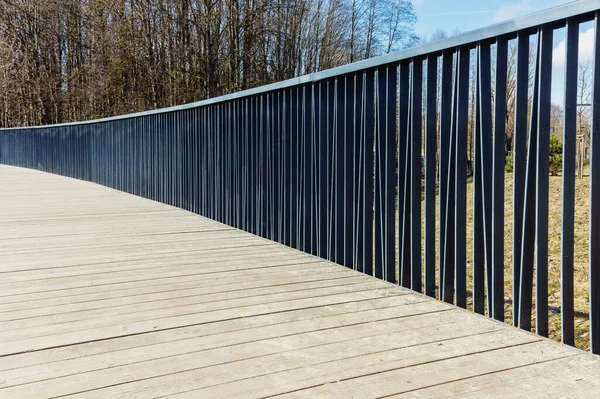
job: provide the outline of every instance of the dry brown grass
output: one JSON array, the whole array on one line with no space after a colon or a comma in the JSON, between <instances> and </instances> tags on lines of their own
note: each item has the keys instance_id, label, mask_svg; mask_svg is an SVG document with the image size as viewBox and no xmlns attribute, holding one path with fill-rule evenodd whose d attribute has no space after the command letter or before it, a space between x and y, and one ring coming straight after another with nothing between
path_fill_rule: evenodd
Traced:
<instances>
[{"instance_id":1,"label":"dry brown grass","mask_svg":"<svg viewBox=\"0 0 600 399\"><path fill-rule=\"evenodd\" d=\"M589 350L589 319L588 270L589 248L588 244L589 230L589 177L576 181L574 276L575 309L576 317L575 324L576 346L581 349ZM560 341L561 337L560 304L561 297L560 290L560 267L562 212L562 177L551 177L549 187L549 240L548 244L549 256L549 333L551 338ZM512 262L513 206L513 175L507 173L505 185L505 290L505 319L508 324L512 324L512 287L513 283ZM467 266L468 279L467 288L470 296L472 290L473 226L473 185L470 179L467 185ZM439 197L436 197L436 246L438 258L436 264L439 268ZM436 272L436 287L439 285L438 272ZM472 309L471 297L467 306ZM424 215L424 201L421 208Z\"/></svg>"}]
</instances>

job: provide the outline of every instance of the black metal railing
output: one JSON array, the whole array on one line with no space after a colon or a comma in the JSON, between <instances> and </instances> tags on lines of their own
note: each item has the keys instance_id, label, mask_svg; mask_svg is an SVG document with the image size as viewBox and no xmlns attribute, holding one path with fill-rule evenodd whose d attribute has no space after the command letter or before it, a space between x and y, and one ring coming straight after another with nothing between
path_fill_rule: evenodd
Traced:
<instances>
[{"instance_id":1,"label":"black metal railing","mask_svg":"<svg viewBox=\"0 0 600 399\"><path fill-rule=\"evenodd\" d=\"M514 324L530 330L534 319L537 334L548 336L548 224L549 152L553 34L558 28L566 31L563 155L563 198L561 240L561 336L564 343L574 345L574 310L573 269L577 80L579 24L595 23L594 71L600 71L599 0L582 1L412 49L275 84L179 107L86 122L0 130L0 162L87 180L189 210L199 214L460 306L465 308L470 294L474 311L503 321L505 316L505 150L508 44L517 45L514 132L514 213L512 223L512 311ZM589 260L589 310L591 350L600 354L600 179L600 126L600 79L593 80ZM467 147L469 115L474 116L473 187L473 264L467 267ZM472 291L467 291L468 271L472 274ZM469 77L476 72L475 88Z\"/></svg>"}]
</instances>

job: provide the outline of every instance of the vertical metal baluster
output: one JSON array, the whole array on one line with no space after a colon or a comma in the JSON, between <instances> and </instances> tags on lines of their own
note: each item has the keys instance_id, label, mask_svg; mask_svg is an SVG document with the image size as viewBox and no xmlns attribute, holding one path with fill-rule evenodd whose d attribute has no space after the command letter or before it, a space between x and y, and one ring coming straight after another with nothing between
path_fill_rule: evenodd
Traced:
<instances>
[{"instance_id":1,"label":"vertical metal baluster","mask_svg":"<svg viewBox=\"0 0 600 399\"><path fill-rule=\"evenodd\" d=\"M542 336L548 337L548 224L549 202L549 153L550 131L551 87L552 74L553 28L545 24L541 29L541 44L539 86L538 139L536 206L536 262L535 266L536 272L536 333Z\"/></svg>"},{"instance_id":2,"label":"vertical metal baluster","mask_svg":"<svg viewBox=\"0 0 600 399\"><path fill-rule=\"evenodd\" d=\"M490 43L480 43L478 55L477 108L478 108L476 132L476 170L480 173L474 177L475 186L479 186L479 201L478 205L480 209L480 226L482 230L475 239L483 240L483 251L480 255L485 262L487 278L488 315L492 316L492 293L493 289L492 268L492 182L493 172L491 91ZM505 84L502 83L502 74L506 75L502 65L506 65L506 39L499 39L497 43L497 65L496 88L500 84L504 88ZM474 288L474 308L477 304L477 312L483 314L483 307L484 293L483 286L484 278L483 271L485 265L481 262L479 279L473 279L479 282L480 286ZM502 103L502 88L496 91L497 95ZM504 120L505 111L500 114L495 113L496 117ZM475 291L478 295L477 301L475 298ZM504 135L504 131L501 127L501 134ZM478 266L474 264L474 269Z\"/></svg>"},{"instance_id":3,"label":"vertical metal baluster","mask_svg":"<svg viewBox=\"0 0 600 399\"><path fill-rule=\"evenodd\" d=\"M412 87L411 124L410 128L411 142L410 154L411 166L410 183L411 187L410 196L411 205L410 222L411 268L411 288L415 291L422 292L421 229L421 195L422 189L421 182L422 160L421 156L422 152L422 80L423 74L422 67L423 59L414 59L412 62Z\"/></svg>"},{"instance_id":4,"label":"vertical metal baluster","mask_svg":"<svg viewBox=\"0 0 600 399\"><path fill-rule=\"evenodd\" d=\"M262 121L261 131L263 155L262 158L262 204L261 209L262 223L262 237L272 239L271 222L270 218L271 212L271 197L270 193L271 189L271 155L272 151L271 146L271 138L272 134L271 127L270 99L271 95L267 93L261 96L261 105Z\"/></svg>"},{"instance_id":5,"label":"vertical metal baluster","mask_svg":"<svg viewBox=\"0 0 600 399\"><path fill-rule=\"evenodd\" d=\"M589 242L590 248L589 280L590 310L590 340L592 353L600 355L600 122L600 80L598 76L600 69L600 12L596 12L594 23L594 43L593 64L594 76L593 83L591 151L590 168L590 238Z\"/></svg>"},{"instance_id":6,"label":"vertical metal baluster","mask_svg":"<svg viewBox=\"0 0 600 399\"><path fill-rule=\"evenodd\" d=\"M186 168L188 156L186 149L188 146L186 145L187 135L185 124L185 119L187 110L182 110L182 111L175 113L176 117L175 132L176 130L176 152L175 163L177 172L176 189L176 207L186 209L186 202L185 198L186 190Z\"/></svg>"},{"instance_id":7,"label":"vertical metal baluster","mask_svg":"<svg viewBox=\"0 0 600 399\"><path fill-rule=\"evenodd\" d=\"M214 106L206 106L206 131L206 166L207 184L205 189L206 201L206 216L210 218L214 218L214 203L213 199L215 175L213 164L214 160L214 155L213 138L214 134L213 121L213 116Z\"/></svg>"},{"instance_id":8,"label":"vertical metal baluster","mask_svg":"<svg viewBox=\"0 0 600 399\"><path fill-rule=\"evenodd\" d=\"M405 197L405 191L408 184L407 177L407 149L409 112L410 84L410 64L406 63L401 63L399 67L398 103L398 162L397 166L398 174L397 194L398 202L398 246L399 250L398 265L398 275L399 285L406 287L410 287L410 271L409 258L410 254L405 245L406 226L404 220L406 212L407 213Z\"/></svg>"},{"instance_id":9,"label":"vertical metal baluster","mask_svg":"<svg viewBox=\"0 0 600 399\"><path fill-rule=\"evenodd\" d=\"M482 121L483 113L487 112L491 112L491 109L485 109L483 102L484 100L482 90L482 76L484 54L486 50L489 57L489 44L485 43L478 43L477 47L475 105L474 153L473 166L473 309L475 313L484 314L485 290L485 250L484 227L484 206L483 193L484 191L482 186L484 178L483 173L484 169L483 164L484 160L482 138ZM488 283L488 294L491 287ZM488 272L488 281L490 276Z\"/></svg>"},{"instance_id":10,"label":"vertical metal baluster","mask_svg":"<svg viewBox=\"0 0 600 399\"><path fill-rule=\"evenodd\" d=\"M192 166L192 185L191 189L192 207L194 213L198 214L200 213L199 204L199 192L201 184L201 178L199 160L199 149L200 151L199 140L200 129L201 123L199 117L199 109L192 109L191 115L190 126L192 141L192 155L193 159Z\"/></svg>"},{"instance_id":11,"label":"vertical metal baluster","mask_svg":"<svg viewBox=\"0 0 600 399\"><path fill-rule=\"evenodd\" d=\"M455 237L455 263L456 305L460 307L466 308L466 194L467 162L468 113L469 79L469 55L470 50L467 48L460 48L458 56L458 82L457 105L456 146L456 192L454 233Z\"/></svg>"},{"instance_id":12,"label":"vertical metal baluster","mask_svg":"<svg viewBox=\"0 0 600 399\"><path fill-rule=\"evenodd\" d=\"M248 164L247 169L247 181L248 185L246 189L248 206L247 211L247 215L248 231L252 233L256 234L256 216L257 212L256 207L256 189L257 185L256 176L256 162L257 158L256 149L257 142L255 121L256 119L256 109L255 105L256 101L256 96L252 96L247 101L246 108L247 130L247 141L248 151L247 160Z\"/></svg>"},{"instance_id":13,"label":"vertical metal baluster","mask_svg":"<svg viewBox=\"0 0 600 399\"><path fill-rule=\"evenodd\" d=\"M320 239L319 232L319 180L318 175L319 171L318 164L320 155L318 151L320 138L318 135L320 117L320 113L317 104L321 105L320 88L320 83L312 83L310 94L310 127L309 131L310 141L309 153L310 157L310 173L308 176L311 194L308 198L310 206L310 253L318 256Z\"/></svg>"},{"instance_id":14,"label":"vertical metal baluster","mask_svg":"<svg viewBox=\"0 0 600 399\"><path fill-rule=\"evenodd\" d=\"M166 143L165 150L165 195L163 203L171 205L173 204L173 198L174 170L173 166L174 150L174 140L175 136L171 129L173 125L173 113L166 113L164 116L164 122L162 128ZM118 161L119 142L117 137L116 146L116 157L115 161Z\"/></svg>"},{"instance_id":15,"label":"vertical metal baluster","mask_svg":"<svg viewBox=\"0 0 600 399\"><path fill-rule=\"evenodd\" d=\"M247 217L247 184L248 162L247 158L249 144L248 143L248 133L246 111L247 113L247 98L239 99L238 106L238 120L240 151L240 170L239 185L240 195L239 193L240 201L239 207L240 217L240 228L243 230L248 231Z\"/></svg>"},{"instance_id":16,"label":"vertical metal baluster","mask_svg":"<svg viewBox=\"0 0 600 399\"><path fill-rule=\"evenodd\" d=\"M217 152L217 157L218 155L216 170L218 177L218 184L215 195L217 199L217 216L216 220L222 223L226 223L226 204L225 200L226 194L226 178L227 172L225 163L226 151L226 129L224 120L224 116L226 108L226 103L219 103L217 106L216 116L217 128L216 134Z\"/></svg>"},{"instance_id":17,"label":"vertical metal baluster","mask_svg":"<svg viewBox=\"0 0 600 399\"><path fill-rule=\"evenodd\" d=\"M411 159L412 153L412 141L413 137L412 132L413 119L414 115L413 110L414 102L413 98L414 92L414 77L413 62L407 65L410 75L408 89L407 122L404 128L405 134L404 142L405 142L402 162L404 165L404 174L403 178L404 182L404 188L402 193L403 203L401 219L399 221L401 224L401 261L400 268L402 272L402 286L411 288L412 284L412 273L413 269L412 265L411 226L412 204L411 197L411 191L413 187L412 171L413 171Z\"/></svg>"},{"instance_id":18,"label":"vertical metal baluster","mask_svg":"<svg viewBox=\"0 0 600 399\"><path fill-rule=\"evenodd\" d=\"M251 138L252 152L251 158L252 162L252 166L251 175L252 173L251 188L252 206L250 211L252 219L252 232L257 235L260 235L260 169L260 106L260 97L257 95L252 98L251 123L252 134Z\"/></svg>"},{"instance_id":19,"label":"vertical metal baluster","mask_svg":"<svg viewBox=\"0 0 600 399\"><path fill-rule=\"evenodd\" d=\"M299 139L300 133L298 126L299 103L298 99L300 91L298 87L289 90L289 95L288 99L289 107L288 114L289 128L289 160L290 164L289 177L290 192L288 210L287 214L289 222L289 245L293 248L299 248L298 243L298 236L297 232L299 228L298 209L298 197L300 192L298 185L300 173L299 160L298 154L300 153Z\"/></svg>"},{"instance_id":20,"label":"vertical metal baluster","mask_svg":"<svg viewBox=\"0 0 600 399\"><path fill-rule=\"evenodd\" d=\"M491 173L491 186L488 198L491 198L491 248L486 248L488 267L488 274L491 268L491 303L490 314L495 320L504 321L504 214L505 198L504 194L505 180L505 153L506 121L506 90L508 55L508 42L506 38L502 37L497 40L496 59L494 118L493 155ZM488 291L488 300L490 295Z\"/></svg>"},{"instance_id":21,"label":"vertical metal baluster","mask_svg":"<svg viewBox=\"0 0 600 399\"><path fill-rule=\"evenodd\" d=\"M186 157L185 171L184 178L185 178L184 195L186 207L185 209L193 213L195 206L194 201L194 190L195 180L193 163L195 159L195 150L193 130L194 124L194 110L190 108L184 115L184 120L185 142L182 150Z\"/></svg>"},{"instance_id":22,"label":"vertical metal baluster","mask_svg":"<svg viewBox=\"0 0 600 399\"><path fill-rule=\"evenodd\" d=\"M395 177L396 149L395 145L396 135L396 88L398 65L394 64L378 68L377 116L376 154L375 221L375 259L376 265L375 276L390 282L395 282L395 222L396 218L395 201Z\"/></svg>"},{"instance_id":23,"label":"vertical metal baluster","mask_svg":"<svg viewBox=\"0 0 600 399\"><path fill-rule=\"evenodd\" d=\"M353 252L354 268L360 272L364 272L363 253L363 217L362 213L363 209L363 198L362 194L364 183L363 174L364 164L363 166L364 122L364 109L363 92L364 88L365 72L358 72L355 77L354 104L354 113L355 117L354 128L354 168L353 221Z\"/></svg>"},{"instance_id":24,"label":"vertical metal baluster","mask_svg":"<svg viewBox=\"0 0 600 399\"><path fill-rule=\"evenodd\" d=\"M456 237L452 231L456 222L455 217L456 183L456 149L458 96L459 70L458 53L457 51L455 66L453 74L452 96L450 116L450 130L448 138L446 161L447 160L446 172L443 177L447 180L446 187L446 195L441 206L445 207L445 222L443 227L444 241L443 251L441 255L443 259L444 274L443 287L443 300L449 303L453 303L455 292L455 277L456 273L455 268L456 261L455 256L455 247Z\"/></svg>"},{"instance_id":25,"label":"vertical metal baluster","mask_svg":"<svg viewBox=\"0 0 600 399\"><path fill-rule=\"evenodd\" d=\"M336 95L335 90L337 79L329 79L327 82L327 173L326 179L327 179L326 187L328 195L326 223L327 239L327 259L336 263L335 243L336 231L336 208L335 193L337 185L336 176L337 172L336 165L336 122Z\"/></svg>"},{"instance_id":26,"label":"vertical metal baluster","mask_svg":"<svg viewBox=\"0 0 600 399\"><path fill-rule=\"evenodd\" d=\"M335 171L334 179L335 191L335 236L334 240L335 262L341 265L345 265L345 202L346 194L344 190L345 180L345 127L345 76L340 76L335 79L334 128L334 139L335 143L334 147Z\"/></svg>"},{"instance_id":27,"label":"vertical metal baluster","mask_svg":"<svg viewBox=\"0 0 600 399\"><path fill-rule=\"evenodd\" d=\"M220 179L220 188L218 192L220 208L220 221L227 225L232 225L231 218L231 209L232 191L230 175L233 164L230 153L231 149L231 128L230 115L231 101L221 103L219 115L219 123L220 161L219 165Z\"/></svg>"},{"instance_id":28,"label":"vertical metal baluster","mask_svg":"<svg viewBox=\"0 0 600 399\"><path fill-rule=\"evenodd\" d=\"M374 81L375 69L366 70L365 77L365 86L363 95L364 101L364 143L363 147L364 155L363 180L364 178L363 191L363 243L364 247L363 256L364 273L368 275L373 275L373 207L374 203L373 199L374 161L374 93Z\"/></svg>"},{"instance_id":29,"label":"vertical metal baluster","mask_svg":"<svg viewBox=\"0 0 600 399\"><path fill-rule=\"evenodd\" d=\"M262 112L262 96L257 94L254 98L253 127L254 162L253 175L253 204L254 234L258 235L262 235L262 189L263 185L262 176Z\"/></svg>"},{"instance_id":30,"label":"vertical metal baluster","mask_svg":"<svg viewBox=\"0 0 600 399\"><path fill-rule=\"evenodd\" d=\"M144 117L144 153L142 162L142 166L145 170L145 178L142 189L144 193L144 197L149 199L153 198L152 197L154 165L153 158L153 148L154 138L151 126L151 117ZM96 161L95 157L96 137L95 132L89 131L91 142L90 148L91 154L91 180L96 182Z\"/></svg>"},{"instance_id":31,"label":"vertical metal baluster","mask_svg":"<svg viewBox=\"0 0 600 399\"><path fill-rule=\"evenodd\" d=\"M573 263L575 212L575 164L577 125L577 79L579 36L579 23L575 18L567 20L565 40L565 80L563 134L562 206L561 258L560 273L561 287L560 298L561 330L562 342L567 345L575 345L574 327L573 284Z\"/></svg>"},{"instance_id":32,"label":"vertical metal baluster","mask_svg":"<svg viewBox=\"0 0 600 399\"><path fill-rule=\"evenodd\" d=\"M354 155L355 157L354 148L355 137L354 122L355 74L349 74L344 77L344 94L343 113L344 123L343 127L344 149L344 229L344 259L343 264L349 268L353 268L355 265L353 256L354 252L354 191Z\"/></svg>"},{"instance_id":33,"label":"vertical metal baluster","mask_svg":"<svg viewBox=\"0 0 600 399\"><path fill-rule=\"evenodd\" d=\"M208 107L203 107L201 111L202 119L201 142L201 152L202 156L201 169L203 185L201 185L201 215L206 216L208 215L208 208L207 201L208 203L207 192L209 181L210 176L208 173L208 146L207 113Z\"/></svg>"},{"instance_id":34,"label":"vertical metal baluster","mask_svg":"<svg viewBox=\"0 0 600 399\"><path fill-rule=\"evenodd\" d=\"M261 107L262 116L261 120L262 150L262 187L262 214L262 235L264 238L271 239L271 222L270 218L271 206L271 127L270 101L271 93L266 93L261 96L262 100Z\"/></svg>"},{"instance_id":35,"label":"vertical metal baluster","mask_svg":"<svg viewBox=\"0 0 600 399\"><path fill-rule=\"evenodd\" d=\"M222 195L223 195L224 216L223 217L224 223L230 226L235 226L233 214L233 205L235 197L234 185L232 178L232 173L236 165L235 159L233 157L233 132L232 128L233 124L232 111L233 101L228 101L223 104L222 116L223 120L223 131L222 133L224 146L223 151L223 170L224 170Z\"/></svg>"},{"instance_id":36,"label":"vertical metal baluster","mask_svg":"<svg viewBox=\"0 0 600 399\"><path fill-rule=\"evenodd\" d=\"M384 200L384 236L385 244L384 279L389 282L396 283L396 253L395 244L396 208L395 204L396 186L396 153L397 149L396 145L397 131L396 121L397 119L397 96L398 64L393 64L387 66L386 75L386 85L385 102L386 106L385 123L385 154L384 165L385 171L384 177L385 181Z\"/></svg>"},{"instance_id":37,"label":"vertical metal baluster","mask_svg":"<svg viewBox=\"0 0 600 399\"><path fill-rule=\"evenodd\" d=\"M302 223L303 229L303 245L302 250L311 254L313 249L312 242L312 232L313 222L311 209L313 196L312 181L312 167L313 163L312 158L312 151L313 147L312 142L312 117L313 119L312 110L313 84L304 86L303 95L303 125L304 157L303 190L303 219Z\"/></svg>"},{"instance_id":38,"label":"vertical metal baluster","mask_svg":"<svg viewBox=\"0 0 600 399\"><path fill-rule=\"evenodd\" d=\"M306 246L305 241L306 232L305 211L305 203L304 199L306 190L305 189L305 155L306 139L305 128L306 124L305 119L305 103L306 87L304 86L298 88L298 93L297 97L298 101L297 116L298 146L298 181L297 226L297 231L298 249L305 251Z\"/></svg>"},{"instance_id":39,"label":"vertical metal baluster","mask_svg":"<svg viewBox=\"0 0 600 399\"><path fill-rule=\"evenodd\" d=\"M240 214L240 204L241 200L240 195L240 180L242 167L241 166L241 151L239 139L240 135L240 129L238 117L238 110L239 100L233 100L231 106L231 121L232 147L232 158L231 162L233 163L232 174L232 189L233 193L231 201L232 201L232 225L237 228L241 228Z\"/></svg>"},{"instance_id":40,"label":"vertical metal baluster","mask_svg":"<svg viewBox=\"0 0 600 399\"><path fill-rule=\"evenodd\" d=\"M210 133L211 139L211 158L212 168L211 172L212 178L212 185L210 194L211 202L211 218L215 220L219 220L219 210L220 212L219 202L220 174L221 170L219 166L220 162L220 147L219 143L220 139L219 124L219 110L220 104L211 105L211 129Z\"/></svg>"},{"instance_id":41,"label":"vertical metal baluster","mask_svg":"<svg viewBox=\"0 0 600 399\"><path fill-rule=\"evenodd\" d=\"M183 169L182 184L183 182L182 190L184 209L189 211L193 211L192 191L193 183L192 169L193 155L192 132L191 118L194 111L190 109L183 112L182 124L183 138L181 146L181 151L185 159L185 163L182 164Z\"/></svg>"},{"instance_id":42,"label":"vertical metal baluster","mask_svg":"<svg viewBox=\"0 0 600 399\"><path fill-rule=\"evenodd\" d=\"M328 189L327 178L328 172L327 151L327 129L328 111L327 113L328 100L327 81L320 81L316 89L315 108L315 179L315 190L317 194L315 197L315 216L316 234L317 238L316 242L317 248L316 254L323 259L327 259L327 209Z\"/></svg>"},{"instance_id":43,"label":"vertical metal baluster","mask_svg":"<svg viewBox=\"0 0 600 399\"><path fill-rule=\"evenodd\" d=\"M376 78L375 107L376 116L375 123L375 133L374 137L375 141L375 179L374 183L375 189L374 205L375 209L374 216L375 220L374 229L375 236L374 253L374 276L379 279L383 278L384 258L385 249L384 246L385 241L384 234L384 223L385 217L383 214L385 207L383 203L385 186L383 172L385 169L383 163L385 159L384 153L385 137L385 95L386 84L385 79L387 67L378 67L375 77Z\"/></svg>"},{"instance_id":44,"label":"vertical metal baluster","mask_svg":"<svg viewBox=\"0 0 600 399\"><path fill-rule=\"evenodd\" d=\"M425 153L424 157L425 177L424 189L425 201L425 231L424 242L425 250L424 254L425 272L425 294L431 297L435 297L436 278L435 273L436 264L435 233L436 224L435 217L436 177L437 141L437 84L438 58L437 54L430 54L427 58L426 92L425 129Z\"/></svg>"},{"instance_id":45,"label":"vertical metal baluster","mask_svg":"<svg viewBox=\"0 0 600 399\"><path fill-rule=\"evenodd\" d=\"M234 210L235 194L235 187L233 177L234 170L237 166L234 156L234 135L233 128L234 122L232 113L234 101L227 101L225 104L226 107L224 115L224 120L226 128L224 132L226 143L226 154L225 158L226 178L225 202L226 206L226 225L235 226Z\"/></svg>"},{"instance_id":46,"label":"vertical metal baluster","mask_svg":"<svg viewBox=\"0 0 600 399\"><path fill-rule=\"evenodd\" d=\"M282 172L276 171L280 175L279 185L281 192L280 194L279 211L278 215L280 227L279 234L279 242L288 246L290 245L290 239L289 232L291 221L291 217L289 213L289 198L291 194L290 177L292 172L289 163L290 135L289 122L289 90L285 89L280 92L280 98L281 102L278 106L279 131L281 132L281 136L279 144L279 167Z\"/></svg>"},{"instance_id":47,"label":"vertical metal baluster","mask_svg":"<svg viewBox=\"0 0 600 399\"><path fill-rule=\"evenodd\" d=\"M270 129L268 142L269 146L268 157L269 155L268 171L269 195L268 200L269 206L268 219L269 239L277 242L277 226L278 220L276 211L277 209L277 201L278 195L275 190L277 184L276 171L275 167L278 147L276 142L276 138L279 139L279 133L277 130L277 118L275 106L276 100L276 92L272 92L270 95L270 103L268 109L269 113L268 117Z\"/></svg>"},{"instance_id":48,"label":"vertical metal baluster","mask_svg":"<svg viewBox=\"0 0 600 399\"><path fill-rule=\"evenodd\" d=\"M211 144L211 186L209 194L211 201L211 218L218 221L219 213L219 200L218 193L219 189L220 173L219 165L220 159L220 154L219 139L220 137L218 129L218 121L219 103L211 106L210 132Z\"/></svg>"},{"instance_id":49,"label":"vertical metal baluster","mask_svg":"<svg viewBox=\"0 0 600 399\"><path fill-rule=\"evenodd\" d=\"M451 129L454 97L453 92L453 57L452 52L447 51L442 54L441 82L440 125L440 144L439 171L438 175L439 183L440 216L439 223L440 244L439 248L439 299L451 303L453 302L453 266L451 260L446 257L446 249L448 245L447 234L446 229L448 221L447 208L451 139Z\"/></svg>"},{"instance_id":50,"label":"vertical metal baluster","mask_svg":"<svg viewBox=\"0 0 600 399\"><path fill-rule=\"evenodd\" d=\"M209 195L213 178L211 164L211 131L210 120L211 106L203 107L203 166L202 170L204 177L205 184L203 187L203 216L209 217L211 206L210 196Z\"/></svg>"},{"instance_id":51,"label":"vertical metal baluster","mask_svg":"<svg viewBox=\"0 0 600 399\"><path fill-rule=\"evenodd\" d=\"M173 199L171 204L177 207L181 207L181 167L182 163L181 145L181 138L182 134L181 125L182 112L173 112L171 125L173 140L173 149L171 154L172 170L173 170L172 195Z\"/></svg>"},{"instance_id":52,"label":"vertical metal baluster","mask_svg":"<svg viewBox=\"0 0 600 399\"><path fill-rule=\"evenodd\" d=\"M513 325L519 325L521 263L522 255L522 245L525 190L527 143L528 90L529 60L529 33L522 31L517 36L516 84L515 95L515 118L513 144L513 238L513 246L512 250L513 258L513 303L512 307L513 313Z\"/></svg>"},{"instance_id":53,"label":"vertical metal baluster","mask_svg":"<svg viewBox=\"0 0 600 399\"><path fill-rule=\"evenodd\" d=\"M539 95L540 45L541 41L540 32L538 32L535 70L533 91L530 120L529 135L527 150L527 165L525 181L524 206L523 212L521 245L520 280L519 309L519 327L526 330L531 330L531 314L533 283L535 232L535 222L537 163L538 127Z\"/></svg>"},{"instance_id":54,"label":"vertical metal baluster","mask_svg":"<svg viewBox=\"0 0 600 399\"><path fill-rule=\"evenodd\" d=\"M178 167L178 207L188 210L187 191L187 178L188 180L187 171L188 161L189 155L188 151L189 147L188 138L188 131L186 121L189 110L184 110L177 113L179 117L178 130L178 152L179 156L176 160L176 164Z\"/></svg>"},{"instance_id":55,"label":"vertical metal baluster","mask_svg":"<svg viewBox=\"0 0 600 399\"><path fill-rule=\"evenodd\" d=\"M247 214L248 204L247 206L248 196L247 197L248 160L247 162L249 142L248 144L248 125L246 114L247 108L247 99L243 98L236 101L236 110L235 115L236 121L238 150L239 154L237 155L239 168L237 178L238 192L237 196L238 200L237 208L238 216L238 225L240 229L248 231Z\"/></svg>"},{"instance_id":56,"label":"vertical metal baluster","mask_svg":"<svg viewBox=\"0 0 600 399\"><path fill-rule=\"evenodd\" d=\"M265 104L265 94L259 94L256 98L256 180L257 184L256 189L256 234L265 238L266 217L266 175L267 171L266 164L266 148L265 150L266 135L265 122L266 120L264 102Z\"/></svg>"},{"instance_id":57,"label":"vertical metal baluster","mask_svg":"<svg viewBox=\"0 0 600 399\"><path fill-rule=\"evenodd\" d=\"M225 160L224 165L226 172L226 189L224 190L225 196L225 205L226 225L235 226L234 212L233 214L235 195L235 188L233 180L233 172L237 165L235 160L233 151L234 147L233 119L232 114L233 101L227 101L225 104L224 120L225 126L224 132L226 145Z\"/></svg>"},{"instance_id":58,"label":"vertical metal baluster","mask_svg":"<svg viewBox=\"0 0 600 399\"><path fill-rule=\"evenodd\" d=\"M281 179L285 176L280 165L284 165L281 152L285 145L285 133L281 127L281 113L283 98L283 91L278 91L273 93L272 110L272 118L273 132L272 130L273 154L272 179L273 183L272 192L273 197L272 199L273 239L278 242L284 243L283 230L283 221L280 212L282 209L282 204L285 199L286 188Z\"/></svg>"},{"instance_id":59,"label":"vertical metal baluster","mask_svg":"<svg viewBox=\"0 0 600 399\"><path fill-rule=\"evenodd\" d=\"M567 22L565 40L565 80L563 134L562 203L561 261L561 332L562 342L567 345L574 346L574 220L575 198L576 137L577 99L578 52L579 42L579 22L575 19L569 19Z\"/></svg>"}]
</instances>

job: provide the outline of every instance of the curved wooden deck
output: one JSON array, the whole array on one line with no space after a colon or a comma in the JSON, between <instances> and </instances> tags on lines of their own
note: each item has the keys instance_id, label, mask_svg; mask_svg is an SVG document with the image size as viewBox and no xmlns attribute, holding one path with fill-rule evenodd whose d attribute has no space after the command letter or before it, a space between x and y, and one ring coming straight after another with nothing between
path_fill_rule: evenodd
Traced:
<instances>
[{"instance_id":1,"label":"curved wooden deck","mask_svg":"<svg viewBox=\"0 0 600 399\"><path fill-rule=\"evenodd\" d=\"M118 398L175 396L192 398L334 397L346 398L415 397L573 396L578 397L600 392L600 359L570 350L557 344L221 224L175 208L93 184L25 169L0 166L0 398L63 397Z\"/></svg>"}]
</instances>

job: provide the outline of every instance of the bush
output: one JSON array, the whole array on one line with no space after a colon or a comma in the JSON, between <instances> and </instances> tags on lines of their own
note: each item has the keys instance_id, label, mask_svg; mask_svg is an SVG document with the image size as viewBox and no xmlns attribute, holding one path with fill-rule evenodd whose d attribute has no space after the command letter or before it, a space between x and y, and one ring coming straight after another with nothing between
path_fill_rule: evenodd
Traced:
<instances>
[{"instance_id":1,"label":"bush","mask_svg":"<svg viewBox=\"0 0 600 399\"><path fill-rule=\"evenodd\" d=\"M551 135L550 139L549 156L549 173L553 176L557 176L561 172L562 168L562 143L555 135ZM514 158L512 154L507 156L505 162L505 173L513 173L514 167Z\"/></svg>"},{"instance_id":2,"label":"bush","mask_svg":"<svg viewBox=\"0 0 600 399\"><path fill-rule=\"evenodd\" d=\"M505 160L505 172L508 173L512 173L513 171L514 166L513 162L513 156L512 154L508 156L507 156Z\"/></svg>"},{"instance_id":3,"label":"bush","mask_svg":"<svg viewBox=\"0 0 600 399\"><path fill-rule=\"evenodd\" d=\"M556 176L562 169L562 143L555 135L551 135L550 139L549 158L549 171L552 176Z\"/></svg>"}]
</instances>

